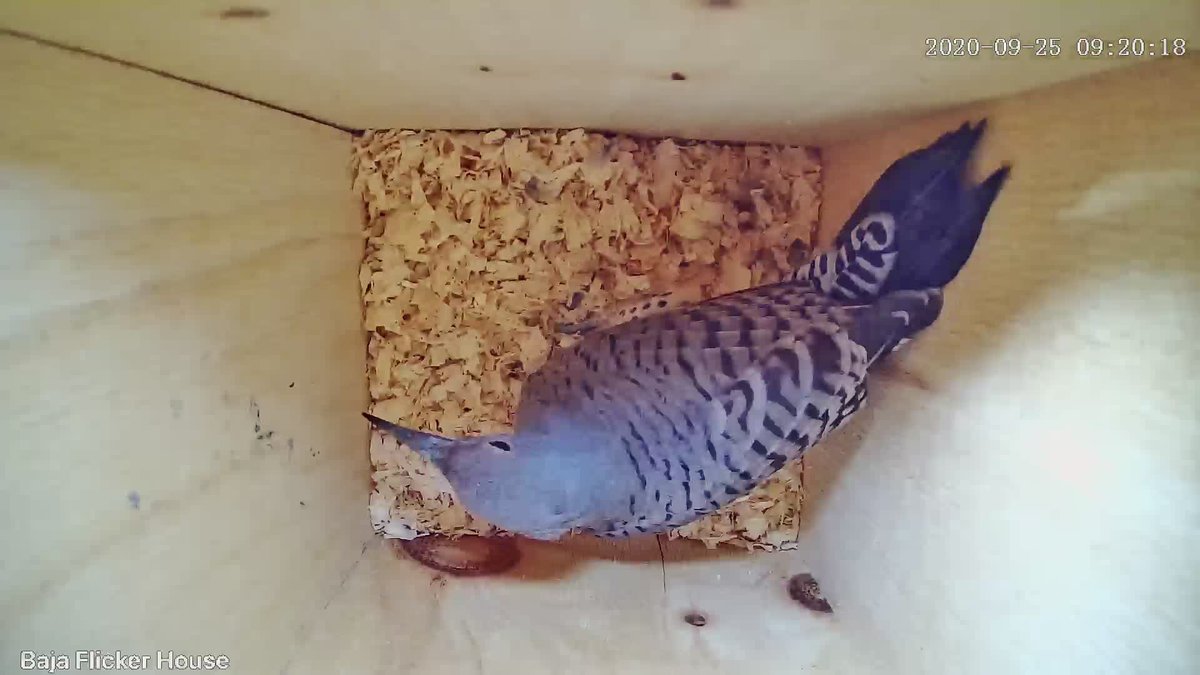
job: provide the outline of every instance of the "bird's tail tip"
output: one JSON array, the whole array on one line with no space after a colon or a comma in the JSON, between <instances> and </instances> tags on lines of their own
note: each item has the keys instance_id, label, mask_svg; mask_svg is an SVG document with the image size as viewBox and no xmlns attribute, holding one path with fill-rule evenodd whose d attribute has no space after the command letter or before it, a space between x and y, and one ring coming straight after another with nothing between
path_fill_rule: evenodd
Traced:
<instances>
[{"instance_id":1,"label":"bird's tail tip","mask_svg":"<svg viewBox=\"0 0 1200 675\"><path fill-rule=\"evenodd\" d=\"M965 153L971 151L978 143L986 131L989 123L986 116L975 122L965 121L955 130L944 134L931 145L936 146L943 145L953 147Z\"/></svg>"},{"instance_id":2,"label":"bird's tail tip","mask_svg":"<svg viewBox=\"0 0 1200 675\"><path fill-rule=\"evenodd\" d=\"M831 296L843 302L870 302L887 292L946 286L955 277L968 260L980 236L984 220L1012 172L1012 163L1006 163L977 184L967 176L976 150L990 123L986 117L975 121L967 121L928 144L896 160L876 181L835 239L835 249L812 259L795 277L806 279Z\"/></svg>"},{"instance_id":3,"label":"bird's tail tip","mask_svg":"<svg viewBox=\"0 0 1200 675\"><path fill-rule=\"evenodd\" d=\"M1011 162L1006 162L1001 164L999 168L991 174L981 183L980 188L982 193L991 197L988 201L992 201L1002 188L1006 185L1012 174L1013 166Z\"/></svg>"}]
</instances>

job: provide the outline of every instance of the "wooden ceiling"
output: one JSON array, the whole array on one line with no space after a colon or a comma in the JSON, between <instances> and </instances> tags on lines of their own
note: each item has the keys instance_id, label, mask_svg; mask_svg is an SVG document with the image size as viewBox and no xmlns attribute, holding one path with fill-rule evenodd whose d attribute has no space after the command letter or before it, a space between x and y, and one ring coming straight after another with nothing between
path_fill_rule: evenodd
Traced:
<instances>
[{"instance_id":1,"label":"wooden ceiling","mask_svg":"<svg viewBox=\"0 0 1200 675\"><path fill-rule=\"evenodd\" d=\"M1004 95L1152 59L1114 55L1080 58L1074 51L1079 37L1097 37L1107 42L1126 37L1153 41L1183 37L1200 50L1200 4L1193 0L1088 3L1044 0L881 1L719 0L549 0L380 3L372 0L254 0L245 4L191 0L87 3L43 0L0 4L0 27L147 66L349 128L412 127L429 128L576 127L727 140L829 141L878 123L939 108ZM929 38L976 38L984 45L1015 37L1027 47L1019 56L999 56L984 47L977 56L927 57ZM1060 55L1039 55L1029 48L1050 37L1059 39Z\"/></svg>"}]
</instances>

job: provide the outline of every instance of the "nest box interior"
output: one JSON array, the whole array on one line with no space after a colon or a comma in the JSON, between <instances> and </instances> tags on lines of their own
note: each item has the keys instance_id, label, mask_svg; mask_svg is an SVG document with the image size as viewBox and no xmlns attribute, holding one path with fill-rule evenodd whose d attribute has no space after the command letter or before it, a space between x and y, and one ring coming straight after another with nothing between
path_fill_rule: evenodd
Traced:
<instances>
[{"instance_id":1,"label":"nest box interior","mask_svg":"<svg viewBox=\"0 0 1200 675\"><path fill-rule=\"evenodd\" d=\"M1200 672L1200 394L1200 228L1200 66L1200 13L1193 1L1055 7L1036 1L940 3L536 0L519 3L258 2L252 5L138 0L124 3L5 3L0 22L0 437L3 441L0 671L87 651L220 658L236 673L557 672L1039 672ZM438 574L399 552L392 499L373 509L371 433L359 413L380 402L479 429L500 419L515 396L508 379L488 380L483 368L448 372L436 416L392 372L409 348L368 338L373 304L362 283L385 231L396 248L411 240L372 209L404 192L372 191L362 165L404 142L402 132L474 139L478 153L523 134L563 178L519 186L538 208L503 184L488 197L514 219L550 209L571 228L537 230L562 256L496 246L460 254L524 287L495 304L514 330L458 331L432 359L463 361L494 342L496 367L534 365L547 346L542 322L571 314L530 314L534 298L569 298L591 231L645 225L642 177L602 182L626 215L596 212L575 188L607 170L587 154L613 151L630 170L651 166L669 138L685 172L710 178L680 181L660 230L615 256L595 303L683 279L704 292L767 280L789 262L779 246L824 247L886 165L963 121L990 120L980 163L1015 167L969 265L948 289L943 317L877 378L868 409L807 456L777 495L796 495L795 508L749 510L731 525L739 541L772 546L703 545L719 528L678 538L519 544L517 566L497 577ZM725 209L746 213L745 232L703 234ZM692 243L670 252L654 243L668 234ZM744 186L729 166L763 169ZM478 227L468 215L439 226ZM462 411L467 394L483 413Z\"/></svg>"}]
</instances>

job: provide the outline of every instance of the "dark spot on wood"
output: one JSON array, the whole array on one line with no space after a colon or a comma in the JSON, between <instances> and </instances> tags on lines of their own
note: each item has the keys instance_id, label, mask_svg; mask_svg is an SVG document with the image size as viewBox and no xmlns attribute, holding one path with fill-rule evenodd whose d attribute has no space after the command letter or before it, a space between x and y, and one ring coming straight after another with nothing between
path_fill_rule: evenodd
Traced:
<instances>
[{"instance_id":1,"label":"dark spot on wood","mask_svg":"<svg viewBox=\"0 0 1200 675\"><path fill-rule=\"evenodd\" d=\"M141 499L140 494L136 491L131 491L127 494L127 498L131 508L135 510L140 510Z\"/></svg>"},{"instance_id":2,"label":"dark spot on wood","mask_svg":"<svg viewBox=\"0 0 1200 675\"><path fill-rule=\"evenodd\" d=\"M792 242L788 248L788 263L794 267L800 267L807 262L810 252L808 245L803 240L797 239Z\"/></svg>"},{"instance_id":3,"label":"dark spot on wood","mask_svg":"<svg viewBox=\"0 0 1200 675\"><path fill-rule=\"evenodd\" d=\"M291 382L289 385L289 388L294 388L295 386L295 382Z\"/></svg>"},{"instance_id":4,"label":"dark spot on wood","mask_svg":"<svg viewBox=\"0 0 1200 675\"><path fill-rule=\"evenodd\" d=\"M687 79L685 75L680 72L676 71L671 73L670 78L674 81L683 81Z\"/></svg>"},{"instance_id":5,"label":"dark spot on wood","mask_svg":"<svg viewBox=\"0 0 1200 675\"><path fill-rule=\"evenodd\" d=\"M303 500L299 501L299 505L302 507L305 507L306 505L306 504Z\"/></svg>"},{"instance_id":6,"label":"dark spot on wood","mask_svg":"<svg viewBox=\"0 0 1200 675\"><path fill-rule=\"evenodd\" d=\"M484 65L480 65L479 67L479 71L484 73L488 73L492 72L492 68L490 66Z\"/></svg>"},{"instance_id":7,"label":"dark spot on wood","mask_svg":"<svg viewBox=\"0 0 1200 675\"><path fill-rule=\"evenodd\" d=\"M710 8L717 9L730 9L736 7L738 3L737 0L702 0L702 4Z\"/></svg>"},{"instance_id":8,"label":"dark spot on wood","mask_svg":"<svg viewBox=\"0 0 1200 675\"><path fill-rule=\"evenodd\" d=\"M708 619L702 612L692 611L687 613L683 616L683 620L690 625L697 627L703 627L708 623Z\"/></svg>"},{"instance_id":9,"label":"dark spot on wood","mask_svg":"<svg viewBox=\"0 0 1200 675\"><path fill-rule=\"evenodd\" d=\"M514 539L510 537L489 537L467 536L452 538L441 535L426 535L410 541L398 540L388 540L397 554L402 552L420 564L442 573L458 576L477 576L503 573L513 568L522 557Z\"/></svg>"},{"instance_id":10,"label":"dark spot on wood","mask_svg":"<svg viewBox=\"0 0 1200 675\"><path fill-rule=\"evenodd\" d=\"M832 613L831 606L821 593L818 583L812 575L807 573L803 573L792 576L788 581L787 590L789 597L812 611L824 613Z\"/></svg>"},{"instance_id":11,"label":"dark spot on wood","mask_svg":"<svg viewBox=\"0 0 1200 675\"><path fill-rule=\"evenodd\" d=\"M261 19L266 18L270 15L270 11L264 8L252 7L233 7L222 11L220 14L220 19Z\"/></svg>"},{"instance_id":12,"label":"dark spot on wood","mask_svg":"<svg viewBox=\"0 0 1200 675\"><path fill-rule=\"evenodd\" d=\"M261 411L255 399L251 398L250 405L255 417L255 421L254 430L256 435L261 434L262 430L261 419Z\"/></svg>"},{"instance_id":13,"label":"dark spot on wood","mask_svg":"<svg viewBox=\"0 0 1200 675\"><path fill-rule=\"evenodd\" d=\"M539 197L541 184L537 177L532 177L525 183L524 190L525 194L536 201L540 201Z\"/></svg>"}]
</instances>

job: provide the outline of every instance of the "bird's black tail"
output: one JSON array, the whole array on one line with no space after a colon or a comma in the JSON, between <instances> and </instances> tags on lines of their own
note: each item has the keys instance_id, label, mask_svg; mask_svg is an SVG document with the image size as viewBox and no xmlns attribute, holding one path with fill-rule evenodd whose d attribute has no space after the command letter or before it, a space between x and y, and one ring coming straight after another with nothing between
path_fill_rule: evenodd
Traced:
<instances>
[{"instance_id":1,"label":"bird's black tail","mask_svg":"<svg viewBox=\"0 0 1200 675\"><path fill-rule=\"evenodd\" d=\"M968 123L894 162L879 178L836 237L833 249L815 257L793 275L846 304L867 304L888 293L905 290L940 289L954 279L971 256L991 206L1009 176L1010 166L1004 165L979 184L974 184L968 175L974 151L986 128L986 119L974 125Z\"/></svg>"}]
</instances>

